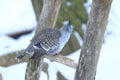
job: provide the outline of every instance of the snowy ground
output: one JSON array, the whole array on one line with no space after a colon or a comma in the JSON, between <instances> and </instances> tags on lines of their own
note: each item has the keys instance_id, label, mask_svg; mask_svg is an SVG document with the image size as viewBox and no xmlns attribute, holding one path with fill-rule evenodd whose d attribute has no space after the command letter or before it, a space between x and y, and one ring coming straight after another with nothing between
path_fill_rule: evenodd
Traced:
<instances>
[{"instance_id":1,"label":"snowy ground","mask_svg":"<svg viewBox=\"0 0 120 80\"><path fill-rule=\"evenodd\" d=\"M0 55L2 55L8 52L10 52L20 50L26 48L26 44L27 46L29 43L29 41L32 37L34 33L34 32L28 35L23 36L16 40L6 36L6 34L16 32L23 30L30 29L34 28L36 24L35 16L31 4L30 0L3 0L5 1L0 1L0 42ZM119 38L120 32L120 25L118 21L120 21L120 15L119 17L120 12L120 8L119 10L120 5L120 1L118 0L113 0L113 1L112 5L108 22L107 29L105 37L105 43L103 44L101 52L97 70L96 80L120 80L119 76L120 72L120 53L119 55L120 51L119 49L120 47L120 36ZM24 80L25 73L26 63L21 63L23 64L20 64L12 66L6 68L0 67L0 73L2 73L3 79L4 80ZM56 78L56 76L54 76L58 70L63 74L65 75L68 80L73 80L75 70L67 67L61 64L54 62L50 62L49 60L45 59L46 62L50 65L48 70L53 72L50 75L50 80L55 80ZM73 54L67 57L70 57L77 62L79 56L80 50L78 50ZM41 80L47 80L46 75L46 74L42 72L42 75ZM89 5L91 1L89 1L89 3L84 5L87 7L88 13L90 9L89 6ZM69 75L68 73L69 71ZM26 24L27 23L29 24Z\"/></svg>"}]
</instances>

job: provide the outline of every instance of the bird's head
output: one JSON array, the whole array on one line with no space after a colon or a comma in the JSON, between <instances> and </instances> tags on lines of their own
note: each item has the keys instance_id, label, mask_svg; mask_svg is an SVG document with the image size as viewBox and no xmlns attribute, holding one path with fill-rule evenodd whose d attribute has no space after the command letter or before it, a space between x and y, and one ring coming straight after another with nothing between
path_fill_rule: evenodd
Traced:
<instances>
[{"instance_id":1,"label":"bird's head","mask_svg":"<svg viewBox=\"0 0 120 80\"><path fill-rule=\"evenodd\" d=\"M61 29L64 31L72 34L73 30L73 26L71 24L70 20L65 23L64 24L64 25Z\"/></svg>"}]
</instances>

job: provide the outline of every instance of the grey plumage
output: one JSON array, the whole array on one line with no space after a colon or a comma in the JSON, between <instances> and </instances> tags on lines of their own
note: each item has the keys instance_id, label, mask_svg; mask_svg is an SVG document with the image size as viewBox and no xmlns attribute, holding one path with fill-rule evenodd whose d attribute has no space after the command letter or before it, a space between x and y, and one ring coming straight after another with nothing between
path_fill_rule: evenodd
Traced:
<instances>
[{"instance_id":1,"label":"grey plumage","mask_svg":"<svg viewBox=\"0 0 120 80\"><path fill-rule=\"evenodd\" d=\"M73 27L71 26L69 21L68 20L67 24L66 24L61 28L59 29L49 28L42 30L41 31L41 32L36 35L31 42L27 48L22 55L21 55L16 58L20 59L26 55L28 53L32 54L32 57L29 59L40 58L38 57L42 56L46 54L47 55L51 55L58 54L63 48L68 41L73 30Z\"/></svg>"}]
</instances>

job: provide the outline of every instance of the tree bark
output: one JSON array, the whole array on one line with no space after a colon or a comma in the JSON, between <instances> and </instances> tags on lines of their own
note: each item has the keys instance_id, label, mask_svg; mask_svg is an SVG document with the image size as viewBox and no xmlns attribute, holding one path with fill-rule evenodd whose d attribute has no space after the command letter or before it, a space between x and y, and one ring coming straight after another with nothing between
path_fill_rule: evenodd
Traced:
<instances>
[{"instance_id":1,"label":"tree bark","mask_svg":"<svg viewBox=\"0 0 120 80\"><path fill-rule=\"evenodd\" d=\"M43 57L40 57L42 58L32 60L28 60L30 61L28 62L25 76L25 80L39 80L40 73L42 70L43 61Z\"/></svg>"},{"instance_id":2,"label":"tree bark","mask_svg":"<svg viewBox=\"0 0 120 80\"><path fill-rule=\"evenodd\" d=\"M39 18L41 19L39 19L36 31L36 34L40 32L40 30L46 28L50 27L54 27L56 22L56 18L57 20L59 10L62 3L62 0L49 0L51 1L47 0L44 0L43 2L43 6L40 17Z\"/></svg>"},{"instance_id":3,"label":"tree bark","mask_svg":"<svg viewBox=\"0 0 120 80\"><path fill-rule=\"evenodd\" d=\"M105 30L106 29L107 19L108 21L109 11L111 6L112 0L93 0L92 5L92 6L89 19L88 21L86 34L84 40L83 46L82 47L80 56L78 65L75 75L75 80L93 80L95 79L96 71L97 64L100 52L100 51L102 44L103 39Z\"/></svg>"},{"instance_id":4,"label":"tree bark","mask_svg":"<svg viewBox=\"0 0 120 80\"><path fill-rule=\"evenodd\" d=\"M57 17L62 1L63 0L44 0L43 2L43 6L42 10L38 23L37 27L36 32L32 40L33 42L34 40L34 38L41 30L42 29L50 27L54 27L56 22ZM29 61L27 65L26 73L25 80L38 80L42 69L43 60L42 56L40 59L32 60Z\"/></svg>"},{"instance_id":5,"label":"tree bark","mask_svg":"<svg viewBox=\"0 0 120 80\"><path fill-rule=\"evenodd\" d=\"M2 80L2 74L0 74L0 80Z\"/></svg>"}]
</instances>

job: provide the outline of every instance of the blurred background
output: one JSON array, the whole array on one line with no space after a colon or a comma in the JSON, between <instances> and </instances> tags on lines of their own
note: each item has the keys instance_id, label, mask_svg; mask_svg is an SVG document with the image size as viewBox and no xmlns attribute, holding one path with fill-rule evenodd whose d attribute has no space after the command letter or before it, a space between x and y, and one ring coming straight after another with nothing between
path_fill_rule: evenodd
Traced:
<instances>
[{"instance_id":1,"label":"blurred background","mask_svg":"<svg viewBox=\"0 0 120 80\"><path fill-rule=\"evenodd\" d=\"M4 60L4 55L11 54L14 52L17 52L25 49L29 43L34 34L37 23L42 7L42 0L6 0L2 1L2 0L0 2L0 80L24 80L26 68L26 64L28 64L24 61L19 63L15 63L8 66L4 65L1 64ZM119 51L120 45L120 23L119 25L120 18L119 13L120 15L120 8L119 10L120 5L120 1L118 0L113 0L109 16L106 32L105 31L104 39L99 60L97 70L96 76L96 80L119 80L120 66L120 49ZM82 46L83 38L85 33L86 27L87 22L90 10L92 0L64 0L60 9L57 21L55 28L59 28L63 25L64 21L66 21L71 18L71 23L74 27L74 33L68 43L65 47L61 53L65 56L69 57L77 63L79 58L81 46ZM43 71L41 75L41 79L39 80L47 80L48 76L50 80L73 80L74 78L75 69L68 67L58 63L49 61L48 59L44 59L44 66ZM10 56L7 61L12 63L12 58L15 58L15 56Z\"/></svg>"}]
</instances>

